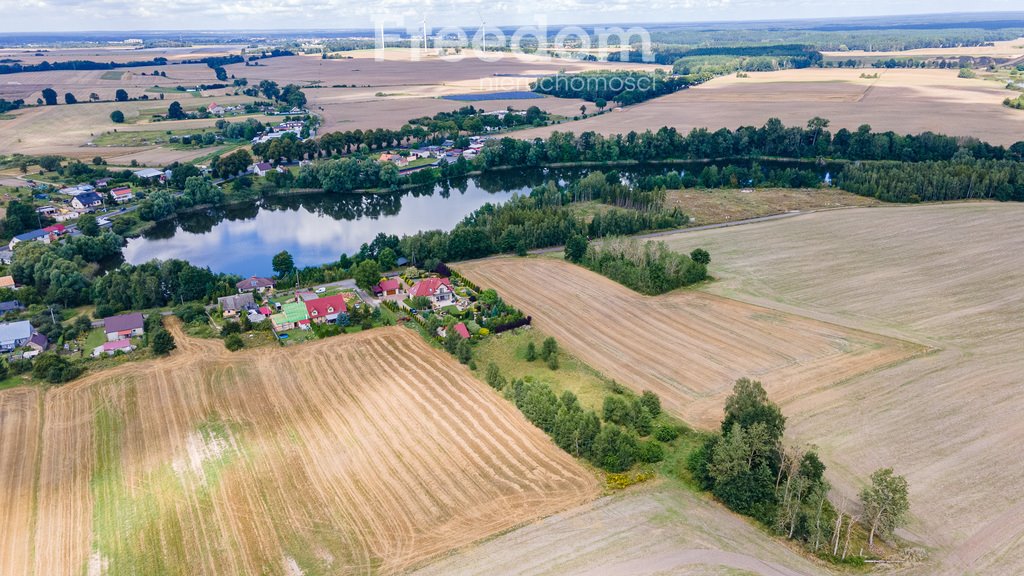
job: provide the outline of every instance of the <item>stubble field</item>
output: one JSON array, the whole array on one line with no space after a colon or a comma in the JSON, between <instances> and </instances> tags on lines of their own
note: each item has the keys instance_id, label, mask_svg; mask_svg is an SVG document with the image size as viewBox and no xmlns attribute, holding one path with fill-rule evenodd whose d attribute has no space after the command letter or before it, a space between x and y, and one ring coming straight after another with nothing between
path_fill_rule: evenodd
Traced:
<instances>
[{"instance_id":1,"label":"stubble field","mask_svg":"<svg viewBox=\"0 0 1024 576\"><path fill-rule=\"evenodd\" d=\"M906 534L932 547L934 563L920 574L1008 574L1024 572L1024 510L1019 487L1024 471L1019 449L1024 435L1024 398L1020 393L1024 376L1024 262L1024 207L1019 204L965 203L949 205L845 210L800 216L776 222L668 237L671 246L684 251L701 244L713 253L713 268L721 280L706 287L711 292L930 345L937 352L805 397L782 400L792 430L801 438L818 444L838 478L866 477L877 467L891 466L909 479L913 520ZM851 497L856 486L840 486Z\"/></svg>"},{"instance_id":2,"label":"stubble field","mask_svg":"<svg viewBox=\"0 0 1024 576\"><path fill-rule=\"evenodd\" d=\"M169 359L126 366L48 391L21 388L0 392L0 467L5 475L0 486L0 568L4 574L280 574L287 575L396 573L444 552L592 499L599 490L595 477L557 447L514 408L438 350L432 349L411 331L391 328L289 348L228 354L220 343L188 339L176 328L179 349Z\"/></svg>"},{"instance_id":3,"label":"stubble field","mask_svg":"<svg viewBox=\"0 0 1024 576\"><path fill-rule=\"evenodd\" d=\"M530 138L547 135L554 130L594 131L609 134L658 129L663 126L674 127L684 132L704 126L712 130L748 125L761 126L771 117L778 117L787 125L803 126L814 116L830 119L832 133L841 128L856 130L861 124L870 124L874 130L914 134L927 131L978 138L996 144L1009 145L1021 140L1024 129L1024 113L1002 106L1002 99L1018 95L993 82L957 78L957 70L815 69L752 73L747 78L719 77L703 85L609 113L588 118L564 127L544 127L517 133L517 137ZM861 74L879 74L879 78L860 78Z\"/></svg>"},{"instance_id":4,"label":"stubble field","mask_svg":"<svg viewBox=\"0 0 1024 576\"><path fill-rule=\"evenodd\" d=\"M644 296L589 270L552 258L495 258L462 264L458 269L479 285L497 287L505 299L532 315L537 326L555 337L586 362L635 391L651 390L659 394L665 407L691 424L712 429L721 418L723 403L736 379L746 376L761 379L776 399L793 399L922 352L921 347L901 341L695 291L683 291L656 297Z\"/></svg>"},{"instance_id":5,"label":"stubble field","mask_svg":"<svg viewBox=\"0 0 1024 576\"><path fill-rule=\"evenodd\" d=\"M492 259L463 266L474 281L499 288L569 349L630 387L660 390L666 406L696 424L708 425L721 399L700 397L738 373L763 380L770 396L781 404L792 441L814 443L829 467L834 499L853 499L873 469L890 466L909 479L912 517L900 535L927 550L928 562L909 571L915 574L1006 574L1024 571L1024 506L1018 496L1024 465L1019 457L1024 401L1019 393L1024 372L1024 303L1019 290L1024 281L1024 207L1016 204L962 203L945 205L834 210L739 227L683 233L660 238L681 252L704 246L712 255L712 273L719 279L701 288L649 300L577 267L544 259ZM839 348L831 358L824 352L830 344Z\"/></svg>"}]
</instances>

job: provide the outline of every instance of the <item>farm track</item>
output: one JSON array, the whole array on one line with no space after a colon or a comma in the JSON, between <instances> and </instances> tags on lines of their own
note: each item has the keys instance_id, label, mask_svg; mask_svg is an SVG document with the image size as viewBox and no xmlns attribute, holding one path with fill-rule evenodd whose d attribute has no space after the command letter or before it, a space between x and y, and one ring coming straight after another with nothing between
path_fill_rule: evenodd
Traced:
<instances>
[{"instance_id":1,"label":"farm track","mask_svg":"<svg viewBox=\"0 0 1024 576\"><path fill-rule=\"evenodd\" d=\"M0 492L0 574L292 574L296 566L306 574L391 574L485 537L594 498L599 490L596 479L523 418L518 410L409 330L388 328L291 347L228 353L219 342L189 338L171 323L179 348L166 359L125 365L46 392L25 388L0 391L0 464L5 476ZM34 497L38 500L38 527L28 533ZM34 483L34 455L42 454L39 481Z\"/></svg>"}]
</instances>

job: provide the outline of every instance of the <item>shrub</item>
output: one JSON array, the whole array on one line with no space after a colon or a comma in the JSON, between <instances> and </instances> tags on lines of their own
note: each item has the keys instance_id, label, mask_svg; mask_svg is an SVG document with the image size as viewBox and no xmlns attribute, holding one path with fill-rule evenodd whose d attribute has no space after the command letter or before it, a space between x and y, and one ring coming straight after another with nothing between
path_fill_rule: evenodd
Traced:
<instances>
[{"instance_id":1,"label":"shrub","mask_svg":"<svg viewBox=\"0 0 1024 576\"><path fill-rule=\"evenodd\" d=\"M657 417L661 412L660 398L654 393L648 390L644 390L640 398L640 404L647 409L652 417Z\"/></svg>"},{"instance_id":2,"label":"shrub","mask_svg":"<svg viewBox=\"0 0 1024 576\"><path fill-rule=\"evenodd\" d=\"M162 328L160 328L153 333L152 340L152 351L158 355L166 355L176 348L176 344L173 337L169 332Z\"/></svg>"},{"instance_id":3,"label":"shrub","mask_svg":"<svg viewBox=\"0 0 1024 576\"><path fill-rule=\"evenodd\" d=\"M661 442L671 442L679 437L679 431L677 427L668 425L662 425L655 428L654 437Z\"/></svg>"},{"instance_id":4,"label":"shrub","mask_svg":"<svg viewBox=\"0 0 1024 576\"><path fill-rule=\"evenodd\" d=\"M224 340L225 347L230 351L236 351L241 349L244 347L244 343L239 334L233 333L227 336Z\"/></svg>"},{"instance_id":5,"label":"shrub","mask_svg":"<svg viewBox=\"0 0 1024 576\"><path fill-rule=\"evenodd\" d=\"M548 358L547 365L550 370L555 371L559 369L559 360L557 354L551 354Z\"/></svg>"},{"instance_id":6,"label":"shrub","mask_svg":"<svg viewBox=\"0 0 1024 576\"><path fill-rule=\"evenodd\" d=\"M51 383L61 383L69 381L80 375L82 371L80 367L73 364L66 359L54 353L47 353L38 357L33 364L32 370L33 376Z\"/></svg>"},{"instance_id":7,"label":"shrub","mask_svg":"<svg viewBox=\"0 0 1024 576\"><path fill-rule=\"evenodd\" d=\"M110 115L111 121L115 123L124 123L125 119L123 112L119 110L114 110Z\"/></svg>"},{"instance_id":8,"label":"shrub","mask_svg":"<svg viewBox=\"0 0 1024 576\"><path fill-rule=\"evenodd\" d=\"M533 341L530 341L527 346L526 351L525 358L527 362L532 362L537 359L537 354L536 347Z\"/></svg>"},{"instance_id":9,"label":"shrub","mask_svg":"<svg viewBox=\"0 0 1024 576\"><path fill-rule=\"evenodd\" d=\"M663 447L660 443L653 441L645 441L638 444L637 459L642 462L651 463L659 462L664 459L664 452Z\"/></svg>"}]
</instances>

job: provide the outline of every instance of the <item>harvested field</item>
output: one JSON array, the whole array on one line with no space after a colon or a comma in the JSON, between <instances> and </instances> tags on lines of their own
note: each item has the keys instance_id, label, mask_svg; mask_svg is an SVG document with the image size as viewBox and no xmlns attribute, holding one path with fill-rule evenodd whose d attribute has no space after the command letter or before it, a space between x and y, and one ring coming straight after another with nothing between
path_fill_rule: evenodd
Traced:
<instances>
[{"instance_id":1,"label":"harvested field","mask_svg":"<svg viewBox=\"0 0 1024 576\"><path fill-rule=\"evenodd\" d=\"M599 490L596 479L523 418L518 411L441 352L431 348L410 330L389 328L292 347L228 354L219 342L189 339L173 326L180 347L170 358L111 370L47 392L22 388L0 392L0 426L5 438L0 454L5 477L0 492L0 550L5 574L302 574L392 574L449 550L592 499ZM34 530L29 519L34 497L37 506Z\"/></svg>"},{"instance_id":2,"label":"harvested field","mask_svg":"<svg viewBox=\"0 0 1024 576\"><path fill-rule=\"evenodd\" d=\"M1002 106L1003 98L1017 95L992 82L957 78L957 70L931 70L815 69L752 73L746 78L720 77L698 87L658 98L614 112L559 126L533 129L515 133L522 138L545 136L554 130L593 131L610 134L672 126L684 132L700 127L733 129L745 125L762 126L770 117L778 117L787 125L805 125L810 118L817 116L830 119L832 133L841 128L854 130L864 123L876 130L902 133L939 132L954 135L971 136L996 144L1009 145L1020 140L1024 129L1024 113ZM881 74L877 79L860 78L860 73Z\"/></svg>"},{"instance_id":3,"label":"harvested field","mask_svg":"<svg viewBox=\"0 0 1024 576\"><path fill-rule=\"evenodd\" d=\"M36 107L11 112L13 119L3 120L3 128L0 132L0 154L22 153L27 154L58 154L84 159L88 159L98 155L109 158L146 150L154 150L152 146L134 148L115 147L111 148L88 146L89 142L108 131L163 130L209 127L215 124L217 118L154 123L142 122L131 124L158 110L165 111L174 98L161 101L106 102ZM223 104L247 103L253 101L251 97L238 96L199 100L186 96L180 99L184 107L207 105L213 101ZM114 110L121 110L125 115L127 124L114 124L109 117ZM176 151L158 148L171 154L164 163L169 163L176 159Z\"/></svg>"},{"instance_id":4,"label":"harvested field","mask_svg":"<svg viewBox=\"0 0 1024 576\"><path fill-rule=\"evenodd\" d=\"M1024 397L1020 393L1024 371L1024 298L1020 297L1024 278L1024 206L1019 204L964 203L944 205L842 210L805 215L774 222L684 234L664 239L680 251L703 245L713 254L712 268L720 280L707 286L709 291L754 303L928 344L939 351L799 398L781 398L789 427L799 438L818 444L836 480L847 480L839 488L851 496L856 489L849 478L866 479L872 470L890 465L910 480L912 522L906 535L933 547L935 564L919 570L919 574L1016 574L1024 572L1024 512L1019 485L1024 472L1018 450L1024 434Z\"/></svg>"},{"instance_id":5,"label":"harvested field","mask_svg":"<svg viewBox=\"0 0 1024 576\"><path fill-rule=\"evenodd\" d=\"M636 576L699 575L734 575L791 576L832 574L828 567L809 560L748 522L718 505L671 482L661 482L639 487L560 514L456 553L415 572L416 576L460 576L501 574L507 576L576 575Z\"/></svg>"},{"instance_id":6,"label":"harvested field","mask_svg":"<svg viewBox=\"0 0 1024 576\"><path fill-rule=\"evenodd\" d=\"M834 188L810 189L759 188L751 189L694 189L668 191L666 202L667 207L678 207L692 218L693 224L700 225L741 220L793 211L815 210L854 206L874 206L883 204L876 199L857 195Z\"/></svg>"},{"instance_id":7,"label":"harvested field","mask_svg":"<svg viewBox=\"0 0 1024 576\"><path fill-rule=\"evenodd\" d=\"M746 375L762 380L774 399L781 401L798 398L922 352L921 346L695 291L681 291L658 297L643 296L611 280L583 268L552 258L493 258L460 265L459 270L481 286L498 287L503 297L532 316L537 326L554 337L590 365L636 391L651 390L659 394L666 409L695 425L711 429L721 420L721 407L735 380Z\"/></svg>"}]
</instances>

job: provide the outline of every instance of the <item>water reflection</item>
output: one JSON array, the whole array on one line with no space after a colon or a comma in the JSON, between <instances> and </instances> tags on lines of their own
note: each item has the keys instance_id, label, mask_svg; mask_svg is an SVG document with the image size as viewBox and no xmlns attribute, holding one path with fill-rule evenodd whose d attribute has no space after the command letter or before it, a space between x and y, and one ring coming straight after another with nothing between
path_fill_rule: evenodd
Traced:
<instances>
[{"instance_id":1,"label":"water reflection","mask_svg":"<svg viewBox=\"0 0 1024 576\"><path fill-rule=\"evenodd\" d=\"M127 262L137 263L155 259L179 258L218 271L243 275L270 274L273 254L287 249L300 267L336 260L343 253L352 254L379 233L402 235L430 229L450 229L468 214L487 203L504 202L515 192L528 193L529 187L501 185L496 179L486 182L465 180L448 185L411 191L403 194L329 195L308 195L265 199L256 204L235 206L182 216L174 221L162 222L143 237L129 240L124 252Z\"/></svg>"}]
</instances>

